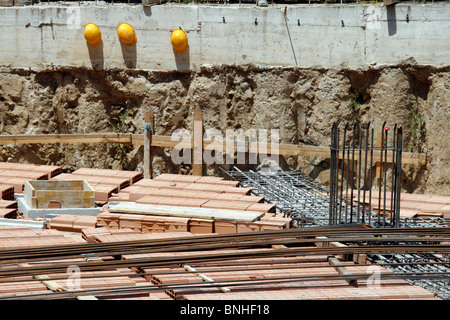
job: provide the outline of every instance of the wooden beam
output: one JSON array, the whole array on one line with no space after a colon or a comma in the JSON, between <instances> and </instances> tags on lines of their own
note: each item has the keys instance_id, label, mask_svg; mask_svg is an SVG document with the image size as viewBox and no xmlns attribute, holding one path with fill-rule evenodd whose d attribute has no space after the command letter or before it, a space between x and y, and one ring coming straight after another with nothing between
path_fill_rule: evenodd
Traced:
<instances>
[{"instance_id":1,"label":"wooden beam","mask_svg":"<svg viewBox=\"0 0 450 320\"><path fill-rule=\"evenodd\" d=\"M337 258L333 257L328 257L328 261L331 266L333 266L338 273L345 276L346 280L349 285L356 286L357 284L357 280L352 274Z\"/></svg>"},{"instance_id":2,"label":"wooden beam","mask_svg":"<svg viewBox=\"0 0 450 320\"><path fill-rule=\"evenodd\" d=\"M144 145L144 134L126 134L105 133L101 134L59 134L37 135L10 135L0 136L0 145L9 144L35 144L58 143L116 143L138 145ZM274 154L278 154L282 156L294 156L317 157L326 159L331 157L330 147L297 144L279 144L278 151L274 150ZM176 146L182 148L193 148L193 144L183 143L176 140L172 141L172 136L157 136L153 135L151 139L151 146L154 147L172 148ZM427 162L425 153L420 153L402 152L402 164L410 164L420 166L426 166ZM244 149L247 154L249 148L253 148L252 152L272 154L271 144L250 144L246 142ZM202 140L203 150L212 148L210 140ZM374 161L380 158L380 150L374 150L373 155ZM229 141L228 144L233 147L234 153L237 149L236 141ZM389 164L392 160L392 155L388 153L387 160ZM226 150L227 141L223 141L223 150ZM355 154L355 161L359 161L359 154Z\"/></svg>"},{"instance_id":3,"label":"wooden beam","mask_svg":"<svg viewBox=\"0 0 450 320\"><path fill-rule=\"evenodd\" d=\"M37 144L60 143L112 143L131 144L132 140L130 134L106 133L89 133L87 134L44 134L22 135L0 135L0 145L9 144Z\"/></svg>"},{"instance_id":4,"label":"wooden beam","mask_svg":"<svg viewBox=\"0 0 450 320\"><path fill-rule=\"evenodd\" d=\"M193 163L192 162L193 175L200 176L204 175L203 174L203 119L201 110L199 106L197 106L194 112L193 117L193 155L192 159Z\"/></svg>"},{"instance_id":5,"label":"wooden beam","mask_svg":"<svg viewBox=\"0 0 450 320\"><path fill-rule=\"evenodd\" d=\"M137 214L163 216L169 216L185 218L198 218L203 219L226 220L231 221L252 222L261 218L266 213L255 211L247 211L227 209L196 207L173 206L165 205L156 205L131 202L113 202L108 205L109 212L113 213L132 214Z\"/></svg>"},{"instance_id":6,"label":"wooden beam","mask_svg":"<svg viewBox=\"0 0 450 320\"><path fill-rule=\"evenodd\" d=\"M343 259L347 260L351 260L356 263L359 264L365 264L367 261L367 255L365 254L349 254L347 255L342 255ZM318 247L348 247L344 244L339 242L317 242L314 244ZM321 237L315 237L318 239L327 239L327 237L323 236L319 236Z\"/></svg>"},{"instance_id":7,"label":"wooden beam","mask_svg":"<svg viewBox=\"0 0 450 320\"><path fill-rule=\"evenodd\" d=\"M200 278L205 281L211 283L215 283L215 281L211 278L201 273L197 272L197 270L186 264L183 264L183 268L187 271L193 273ZM221 286L218 287L222 292L227 293L231 291L229 288ZM218 283L216 283L216 285L221 285Z\"/></svg>"},{"instance_id":8,"label":"wooden beam","mask_svg":"<svg viewBox=\"0 0 450 320\"><path fill-rule=\"evenodd\" d=\"M151 155L152 137L152 133L154 130L153 125L154 127L154 121L153 112L151 111L146 111L144 115L145 128L144 137L144 178L147 179L151 179L152 177L152 159Z\"/></svg>"}]
</instances>

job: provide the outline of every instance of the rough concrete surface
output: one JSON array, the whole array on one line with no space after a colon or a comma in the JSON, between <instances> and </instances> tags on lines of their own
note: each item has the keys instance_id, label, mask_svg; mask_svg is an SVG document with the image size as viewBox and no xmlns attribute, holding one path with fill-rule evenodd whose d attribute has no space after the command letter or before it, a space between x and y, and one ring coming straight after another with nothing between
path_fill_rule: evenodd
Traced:
<instances>
[{"instance_id":1,"label":"rough concrete surface","mask_svg":"<svg viewBox=\"0 0 450 320\"><path fill-rule=\"evenodd\" d=\"M111 70L103 71L81 68L68 68L44 72L38 72L4 68L0 73L0 133L4 135L12 134L55 133L88 133L111 132L144 133L144 111L153 110L155 117L157 135L171 135L174 130L184 128L191 130L193 109L197 106L201 107L206 128L216 128L224 134L226 129L280 129L280 142L330 146L331 123L339 118L348 121L372 122L378 129L384 120L392 126L395 122L405 127L404 151L426 152L428 165L424 168L408 165L403 167L402 186L404 191L450 195L450 95L450 75L448 67L419 66L411 59L397 66L361 69L281 68L263 68L250 65L240 66L202 67L200 71L180 72L163 72ZM68 172L81 167L136 169L141 171L143 163L143 147L137 147L93 143L89 144L54 144L4 146L0 147L0 161L49 163L61 166ZM283 169L299 169L327 184L329 173L325 159L290 156L280 161ZM164 172L188 173L191 166L173 164L170 160L170 149L156 148L153 163L154 175ZM208 172L213 173L215 168L209 165Z\"/></svg>"}]
</instances>

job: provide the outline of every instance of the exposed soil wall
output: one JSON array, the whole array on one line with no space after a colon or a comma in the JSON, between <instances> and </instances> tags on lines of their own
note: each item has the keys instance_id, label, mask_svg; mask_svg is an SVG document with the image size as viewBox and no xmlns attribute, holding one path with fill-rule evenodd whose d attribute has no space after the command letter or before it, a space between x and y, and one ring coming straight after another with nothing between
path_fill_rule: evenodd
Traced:
<instances>
[{"instance_id":1,"label":"exposed soil wall","mask_svg":"<svg viewBox=\"0 0 450 320\"><path fill-rule=\"evenodd\" d=\"M450 69L415 65L412 61L397 66L358 70L278 68L260 68L249 65L245 66L203 67L200 71L184 72L114 71L99 71L81 68L70 68L44 72L4 69L0 73L0 134L125 132L130 133L144 133L144 111L152 110L155 116L156 134L169 136L176 128L192 129L192 112L197 105L202 109L206 128L215 128L225 133L225 129L279 129L282 143L303 143L329 147L331 124L338 118L348 121L372 122L377 129L384 121L401 124L405 127L404 150L427 153L427 168L420 168L410 165L403 168L403 190L409 192L450 195ZM129 147L101 144L43 144L39 145L8 145L0 148L0 161L47 163L59 165L68 171L83 167L109 168L116 167L132 170L142 169L143 147ZM324 159L288 157L281 161L283 169L300 169L327 184L329 173ZM153 162L155 174L162 172L189 172L190 166L176 166L170 162L170 150L157 149ZM209 174L215 170L211 166Z\"/></svg>"}]
</instances>

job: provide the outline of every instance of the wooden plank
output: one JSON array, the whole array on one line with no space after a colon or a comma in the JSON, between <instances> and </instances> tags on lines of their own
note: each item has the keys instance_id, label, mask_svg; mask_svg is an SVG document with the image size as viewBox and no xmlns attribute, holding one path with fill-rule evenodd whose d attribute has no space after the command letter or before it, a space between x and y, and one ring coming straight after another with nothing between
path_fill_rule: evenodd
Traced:
<instances>
[{"instance_id":1,"label":"wooden plank","mask_svg":"<svg viewBox=\"0 0 450 320\"><path fill-rule=\"evenodd\" d=\"M193 175L200 176L204 175L203 174L203 119L201 110L199 106L197 106L194 112L193 117L193 140L194 145L193 152L193 163L192 165Z\"/></svg>"},{"instance_id":2,"label":"wooden plank","mask_svg":"<svg viewBox=\"0 0 450 320\"><path fill-rule=\"evenodd\" d=\"M145 122L144 145L144 178L147 179L151 179L152 175L152 166L151 162L152 160L151 153L152 135L154 123L153 111L147 111L144 116L145 118Z\"/></svg>"},{"instance_id":3,"label":"wooden plank","mask_svg":"<svg viewBox=\"0 0 450 320\"><path fill-rule=\"evenodd\" d=\"M427 213L450 213L450 205L444 205L440 208L418 209L422 212Z\"/></svg>"},{"instance_id":4,"label":"wooden plank","mask_svg":"<svg viewBox=\"0 0 450 320\"><path fill-rule=\"evenodd\" d=\"M39 281L43 284L50 290L54 292L63 292L68 290L55 281L51 280L51 278L46 275L34 275L33 278ZM31 265L27 263L19 263L19 267L23 268L27 268L31 267Z\"/></svg>"},{"instance_id":5,"label":"wooden plank","mask_svg":"<svg viewBox=\"0 0 450 320\"><path fill-rule=\"evenodd\" d=\"M12 7L14 4L14 0L0 0L0 7Z\"/></svg>"},{"instance_id":6,"label":"wooden plank","mask_svg":"<svg viewBox=\"0 0 450 320\"><path fill-rule=\"evenodd\" d=\"M186 271L194 273L197 276L203 280L210 283L215 283L215 281L211 278L203 274L198 272L197 270L186 264L184 264L183 267ZM221 286L218 287L222 292L227 293L231 291L229 288ZM216 285L221 285L218 283L216 283Z\"/></svg>"},{"instance_id":7,"label":"wooden plank","mask_svg":"<svg viewBox=\"0 0 450 320\"><path fill-rule=\"evenodd\" d=\"M141 214L163 216L172 216L179 217L196 218L220 220L235 221L252 222L258 219L264 215L264 212L236 210L213 208L204 208L192 207L174 206L158 205L129 202L111 202L108 206L109 212L113 213L134 214Z\"/></svg>"},{"instance_id":8,"label":"wooden plank","mask_svg":"<svg viewBox=\"0 0 450 320\"><path fill-rule=\"evenodd\" d=\"M360 264L365 264L367 261L367 255L365 254L349 254L347 255L342 255L343 259L348 260L353 260L353 262ZM314 244L318 247L346 247L346 245L339 242L317 242ZM319 239L327 239L327 237L321 236L315 238Z\"/></svg>"},{"instance_id":9,"label":"wooden plank","mask_svg":"<svg viewBox=\"0 0 450 320\"><path fill-rule=\"evenodd\" d=\"M0 144L37 144L60 143L116 143L131 144L131 135L127 134L109 133L103 133L99 134L93 133L95 134L46 134L24 135L0 135Z\"/></svg>"},{"instance_id":10,"label":"wooden plank","mask_svg":"<svg viewBox=\"0 0 450 320\"><path fill-rule=\"evenodd\" d=\"M0 144L14 144L55 143L115 143L139 145L144 145L144 134L126 134L106 133L104 134L93 134L35 135L22 135L0 136ZM329 147L305 145L301 144L296 145L292 144L279 144L277 151L273 153L283 156L302 156L309 157L330 158L331 155ZM172 137L168 136L160 136L152 135L151 147L165 147L172 148L176 146L180 148L193 148L193 144L183 143L176 140L172 142ZM425 153L420 153L402 152L402 164L410 164L420 166L426 166L427 162ZM262 144L255 147L255 144L250 145L246 142L245 147L245 152L248 152L249 148L253 148L252 152L272 154L270 143L266 145ZM212 149L211 140L205 140L202 142L204 150ZM380 158L380 150L373 150L373 157L375 161ZM232 150L235 152L237 148L235 141L228 141L228 147L233 146ZM392 159L392 155L388 153L387 162L391 163ZM223 141L223 150L226 150L227 141ZM359 154L355 154L355 161L359 161Z\"/></svg>"},{"instance_id":11,"label":"wooden plank","mask_svg":"<svg viewBox=\"0 0 450 320\"><path fill-rule=\"evenodd\" d=\"M356 286L357 284L357 279L353 277L352 278L352 273L346 268L345 267L337 258L333 257L328 257L328 261L331 266L333 266L338 273L345 276L346 280L349 285Z\"/></svg>"}]
</instances>

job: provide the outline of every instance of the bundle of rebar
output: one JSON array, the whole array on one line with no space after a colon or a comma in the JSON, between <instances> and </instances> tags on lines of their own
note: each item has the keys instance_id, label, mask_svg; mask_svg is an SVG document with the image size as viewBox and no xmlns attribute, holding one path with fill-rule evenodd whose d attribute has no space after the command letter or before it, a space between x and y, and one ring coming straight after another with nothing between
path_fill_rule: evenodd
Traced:
<instances>
[{"instance_id":1,"label":"bundle of rebar","mask_svg":"<svg viewBox=\"0 0 450 320\"><path fill-rule=\"evenodd\" d=\"M100 270L111 271L118 268L160 268L184 265L196 266L204 264L243 261L250 263L255 259L268 258L291 258L320 255L331 256L341 255L345 256L358 254L383 255L448 255L450 251L450 228L372 228L362 224L321 227L314 227L234 234L209 235L138 241L127 241L106 243L86 244L0 251L0 282L11 282L12 277L34 276L59 273L64 273L74 263L70 259L95 257L100 260L94 262L76 262L77 266L81 272ZM168 290L217 286L235 287L248 285L263 286L273 283L312 281L323 281L331 279L348 279L344 274L329 274L329 275L293 277L283 276L255 279L243 281L238 279L226 281L212 282L157 284L135 287L119 287L78 292L50 292L46 294L9 297L17 299L67 299L82 295L96 294L94 295L135 294L139 292L151 292L157 290ZM450 276L450 262L444 259L433 263L447 268L439 272L401 272L385 275L386 279L439 280L448 281ZM368 275L354 273L352 279L367 279ZM342 246L329 246L332 242L348 243ZM121 259L124 255L141 255L133 258ZM323 264L304 266L310 268L323 266ZM230 272L240 269L236 266L232 266ZM386 261L378 265L390 265ZM401 266L408 266L408 262L403 262Z\"/></svg>"}]
</instances>

